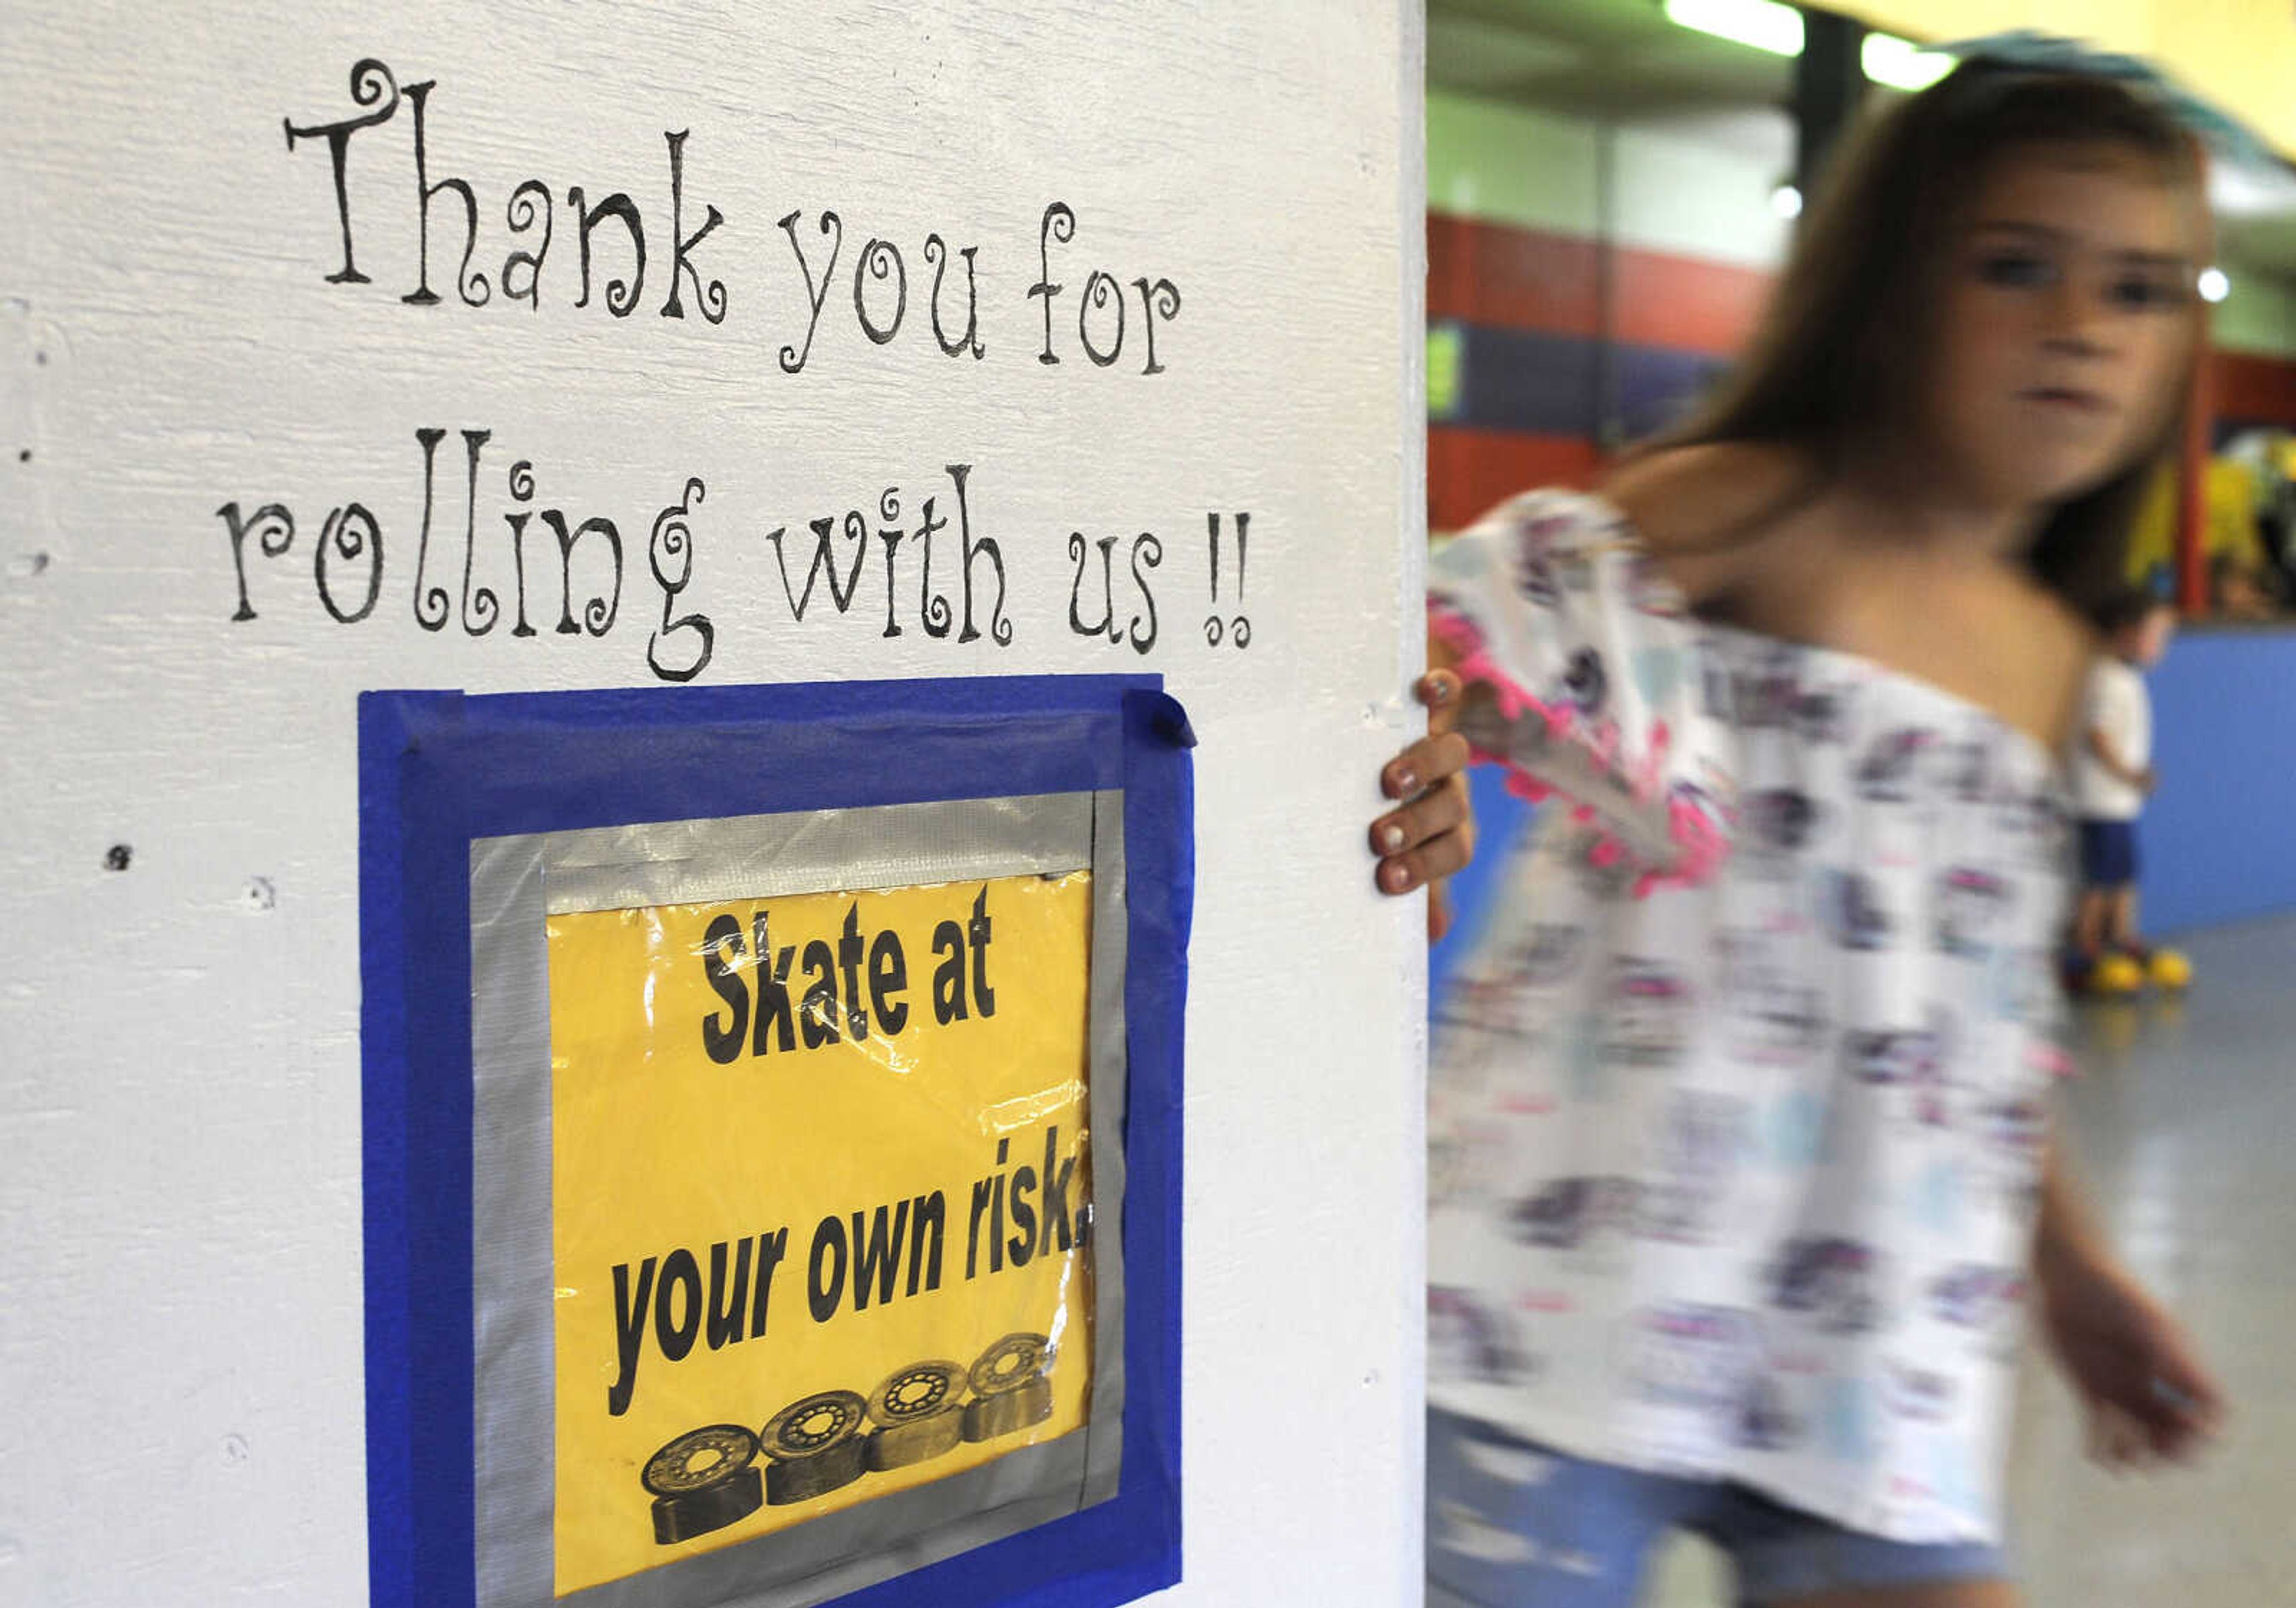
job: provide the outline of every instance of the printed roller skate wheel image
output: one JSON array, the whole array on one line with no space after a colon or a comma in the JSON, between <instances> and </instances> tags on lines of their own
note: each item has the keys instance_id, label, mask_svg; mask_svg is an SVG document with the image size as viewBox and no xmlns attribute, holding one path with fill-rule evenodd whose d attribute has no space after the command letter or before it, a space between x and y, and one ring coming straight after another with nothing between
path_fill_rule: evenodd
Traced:
<instances>
[{"instance_id":1,"label":"printed roller skate wheel image","mask_svg":"<svg viewBox=\"0 0 2296 1608\"><path fill-rule=\"evenodd\" d=\"M2142 988L2144 979L2144 968L2128 955L2114 953L2100 958L2088 971L2087 991L2102 996L2117 997L2136 993Z\"/></svg>"},{"instance_id":2,"label":"printed roller skate wheel image","mask_svg":"<svg viewBox=\"0 0 2296 1608\"><path fill-rule=\"evenodd\" d=\"M640 1477L647 1490L657 1497L673 1497L725 1483L754 1461L759 1448L758 1436L742 1425L712 1424L686 1433L660 1448L645 1464Z\"/></svg>"},{"instance_id":3,"label":"printed roller skate wheel image","mask_svg":"<svg viewBox=\"0 0 2296 1608\"><path fill-rule=\"evenodd\" d=\"M865 1399L852 1391L829 1391L803 1398L781 1409L766 1424L762 1437L763 1448L773 1460L766 1473L766 1500L775 1506L812 1500L851 1483L864 1473L866 1441L859 1433L867 1411Z\"/></svg>"},{"instance_id":4,"label":"printed roller skate wheel image","mask_svg":"<svg viewBox=\"0 0 2296 1608\"><path fill-rule=\"evenodd\" d=\"M944 1454L963 1443L963 1412L957 1402L968 1380L966 1371L955 1362L926 1361L909 1365L887 1378L868 1399L867 1413L877 1427L867 1438L864 1463L869 1472L883 1472L923 1462Z\"/></svg>"},{"instance_id":5,"label":"printed roller skate wheel image","mask_svg":"<svg viewBox=\"0 0 2296 1608\"><path fill-rule=\"evenodd\" d=\"M1013 1333L996 1342L972 1364L968 1379L976 1395L986 1397L1018 1391L1049 1374L1054 1355L1047 1336L1029 1333Z\"/></svg>"},{"instance_id":6,"label":"printed roller skate wheel image","mask_svg":"<svg viewBox=\"0 0 2296 1608\"><path fill-rule=\"evenodd\" d=\"M1051 1418L1054 1407L1049 1375L1054 1355L1047 1336L1019 1332L995 1342L972 1366L969 1376L976 1399L964 1409L963 1437L968 1442L979 1442L1008 1435Z\"/></svg>"},{"instance_id":7,"label":"printed roller skate wheel image","mask_svg":"<svg viewBox=\"0 0 2296 1608\"><path fill-rule=\"evenodd\" d=\"M758 1449L758 1438L742 1425L714 1424L691 1431L663 1446L649 1458L641 1473L641 1482L656 1498L651 1508L656 1544L669 1545L689 1540L726 1527L757 1511L764 1503L763 1485L754 1464Z\"/></svg>"},{"instance_id":8,"label":"printed roller skate wheel image","mask_svg":"<svg viewBox=\"0 0 2296 1608\"><path fill-rule=\"evenodd\" d=\"M2160 949L2152 952L2147 967L2149 981L2157 988L2172 992L2185 989L2192 981L2192 966L2187 957L2176 950Z\"/></svg>"}]
</instances>

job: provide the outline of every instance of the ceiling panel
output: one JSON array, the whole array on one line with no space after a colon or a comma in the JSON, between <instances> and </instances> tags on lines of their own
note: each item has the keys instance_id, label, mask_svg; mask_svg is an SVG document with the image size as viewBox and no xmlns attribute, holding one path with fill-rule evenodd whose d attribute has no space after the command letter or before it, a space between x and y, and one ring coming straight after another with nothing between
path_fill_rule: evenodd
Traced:
<instances>
[{"instance_id":1,"label":"ceiling panel","mask_svg":"<svg viewBox=\"0 0 2296 1608\"><path fill-rule=\"evenodd\" d=\"M1431 87L1584 117L1697 125L1717 142L1762 145L1776 139L1775 112L1792 101L1793 66L1790 61L1680 28L1665 19L1660 0L1427 0L1428 78ZM2212 187L2225 259L2243 271L2296 279L2296 178L2284 164L2271 171L2220 171Z\"/></svg>"}]
</instances>

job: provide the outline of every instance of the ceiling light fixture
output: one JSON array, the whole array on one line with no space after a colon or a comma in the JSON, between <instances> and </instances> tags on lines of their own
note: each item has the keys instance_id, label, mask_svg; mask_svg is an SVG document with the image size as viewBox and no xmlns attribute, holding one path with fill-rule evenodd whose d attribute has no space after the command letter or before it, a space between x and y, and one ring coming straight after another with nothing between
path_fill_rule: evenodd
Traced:
<instances>
[{"instance_id":1,"label":"ceiling light fixture","mask_svg":"<svg viewBox=\"0 0 2296 1608\"><path fill-rule=\"evenodd\" d=\"M1866 78L1874 83L1911 93L1924 90L1948 74L1956 64L1955 58L1943 53L1923 50L1910 41L1886 33L1867 33L1861 46L1861 65Z\"/></svg>"},{"instance_id":2,"label":"ceiling light fixture","mask_svg":"<svg viewBox=\"0 0 2296 1608\"><path fill-rule=\"evenodd\" d=\"M1797 7L1773 0L1665 0L1664 12L1669 20L1679 26L1781 56L1798 57L1804 48L1804 20Z\"/></svg>"}]
</instances>

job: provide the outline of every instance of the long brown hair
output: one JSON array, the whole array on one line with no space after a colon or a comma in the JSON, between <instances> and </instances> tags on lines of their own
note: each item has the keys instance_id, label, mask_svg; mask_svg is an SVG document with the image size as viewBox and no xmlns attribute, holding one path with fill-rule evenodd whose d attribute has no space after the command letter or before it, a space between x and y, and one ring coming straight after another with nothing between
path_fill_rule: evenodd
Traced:
<instances>
[{"instance_id":1,"label":"long brown hair","mask_svg":"<svg viewBox=\"0 0 2296 1608\"><path fill-rule=\"evenodd\" d=\"M2038 145L2120 145L2159 163L2164 179L2199 195L2202 170L2196 142L2169 114L2128 87L2098 77L2042 73L1972 60L1935 86L1872 117L1833 164L1776 283L1760 328L1743 359L1693 420L1657 445L1756 442L1793 445L1812 455L1823 478L1832 478L1855 451L1918 428L1911 412L1933 339L1940 265L1969 201L2005 153ZM2151 476L2161 466L2184 421L2179 404L2159 441L2109 480L2054 507L2029 552L2028 562L2039 580L2084 612L2122 583L2128 535Z\"/></svg>"}]
</instances>

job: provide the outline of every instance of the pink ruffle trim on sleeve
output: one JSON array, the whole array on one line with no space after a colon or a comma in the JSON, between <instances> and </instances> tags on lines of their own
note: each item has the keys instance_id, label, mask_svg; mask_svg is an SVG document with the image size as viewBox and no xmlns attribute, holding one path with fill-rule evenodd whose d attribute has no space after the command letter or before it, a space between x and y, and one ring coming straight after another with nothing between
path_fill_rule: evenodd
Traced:
<instances>
[{"instance_id":1,"label":"pink ruffle trim on sleeve","mask_svg":"<svg viewBox=\"0 0 2296 1608\"><path fill-rule=\"evenodd\" d=\"M1512 723L1529 713L1543 720L1554 738L1578 746L1606 772L1613 768L1621 735L1614 721L1590 722L1570 704L1546 702L1529 693L1496 665L1473 622L1438 603L1430 605L1430 631L1457 656L1454 669L1465 681L1488 686L1503 714ZM1668 833L1677 853L1669 867L1642 871L1632 886L1635 898L1642 899L1661 887L1698 886L1710 880L1728 857L1731 844L1720 823L1690 796L1677 794L1667 802ZM1628 779L1628 792L1636 804L1650 803L1663 784L1663 766L1673 737L1663 720L1654 722L1649 748ZM1506 767L1508 791L1534 804L1547 801L1556 789L1508 755L1470 745L1476 761ZM1615 835L1606 832L1596 838L1588 852L1591 863L1606 869L1627 857L1627 848ZM1573 800L1572 819L1581 823L1591 822L1600 812L1588 801Z\"/></svg>"}]
</instances>

